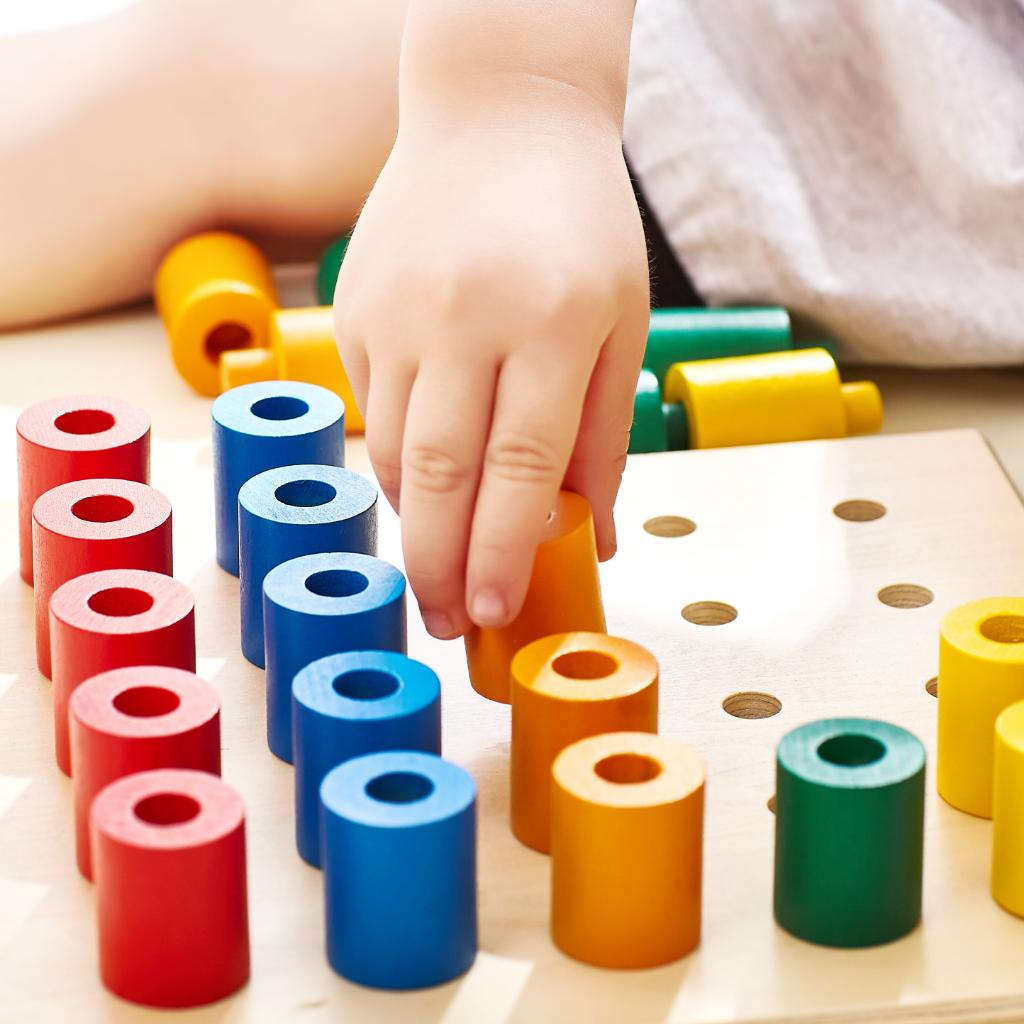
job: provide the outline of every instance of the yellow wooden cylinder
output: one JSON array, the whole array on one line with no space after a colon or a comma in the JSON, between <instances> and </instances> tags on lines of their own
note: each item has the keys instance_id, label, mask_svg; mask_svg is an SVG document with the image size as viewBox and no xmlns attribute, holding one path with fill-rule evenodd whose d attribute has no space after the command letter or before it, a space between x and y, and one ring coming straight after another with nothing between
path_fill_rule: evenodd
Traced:
<instances>
[{"instance_id":1,"label":"yellow wooden cylinder","mask_svg":"<svg viewBox=\"0 0 1024 1024\"><path fill-rule=\"evenodd\" d=\"M154 300L169 337L172 358L180 374L198 393L213 396L219 393L219 359L226 350L265 346L270 313L279 305L269 263L257 247L244 238L224 232L211 232L189 238L175 246L166 256L158 269L154 285Z\"/></svg>"},{"instance_id":2,"label":"yellow wooden cylinder","mask_svg":"<svg viewBox=\"0 0 1024 1024\"><path fill-rule=\"evenodd\" d=\"M565 747L588 736L606 732L629 731L655 732L657 728L658 664L652 653L634 642L604 634L577 632L542 638L521 649L512 660L510 788L510 815L512 831L522 843L546 854L550 848L550 804L552 763Z\"/></svg>"},{"instance_id":3,"label":"yellow wooden cylinder","mask_svg":"<svg viewBox=\"0 0 1024 1024\"><path fill-rule=\"evenodd\" d=\"M993 830L991 888L994 899L1007 910L1019 916L1024 916L1024 701L1014 704L1003 710L996 720L994 741L995 745L993 767Z\"/></svg>"},{"instance_id":4,"label":"yellow wooden cylinder","mask_svg":"<svg viewBox=\"0 0 1024 1024\"><path fill-rule=\"evenodd\" d=\"M511 661L516 652L533 640L559 633L576 631L605 632L605 621L599 581L595 534L591 509L586 499L575 493L562 491L536 550L531 578L522 610L514 621L504 628L473 628L466 636L465 642L470 679L475 690L489 699L509 703Z\"/></svg>"},{"instance_id":5,"label":"yellow wooden cylinder","mask_svg":"<svg viewBox=\"0 0 1024 1024\"><path fill-rule=\"evenodd\" d=\"M664 401L682 403L688 418L691 448L705 448L838 437L877 431L882 423L882 402L877 387L871 382L842 383L832 355L823 349L798 349L763 354L674 364L665 379Z\"/></svg>"},{"instance_id":6,"label":"yellow wooden cylinder","mask_svg":"<svg viewBox=\"0 0 1024 1024\"><path fill-rule=\"evenodd\" d=\"M364 422L339 353L334 331L333 309L327 306L275 310L269 318L267 354L259 357L252 351L241 350L224 353L221 362L221 385L224 390L254 380L279 379L317 384L336 392L345 404L346 433L362 433Z\"/></svg>"},{"instance_id":7,"label":"yellow wooden cylinder","mask_svg":"<svg viewBox=\"0 0 1024 1024\"><path fill-rule=\"evenodd\" d=\"M941 623L939 652L937 781L940 795L955 808L983 817L992 817L993 774L993 754L996 719L1006 707L1024 699L1024 598L995 597L972 601L948 613Z\"/></svg>"},{"instance_id":8,"label":"yellow wooden cylinder","mask_svg":"<svg viewBox=\"0 0 1024 1024\"><path fill-rule=\"evenodd\" d=\"M704 779L704 766L692 749L664 737L639 731L596 735L568 746L554 762L552 801L552 936L556 945L569 956L597 966L617 968L648 968L677 959L694 949L700 940Z\"/></svg>"}]
</instances>

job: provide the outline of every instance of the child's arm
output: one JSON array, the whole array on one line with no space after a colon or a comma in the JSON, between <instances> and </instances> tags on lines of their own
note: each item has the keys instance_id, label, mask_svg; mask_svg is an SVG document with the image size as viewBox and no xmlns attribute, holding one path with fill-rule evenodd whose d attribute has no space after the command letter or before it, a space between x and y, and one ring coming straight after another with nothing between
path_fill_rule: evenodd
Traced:
<instances>
[{"instance_id":1,"label":"child's arm","mask_svg":"<svg viewBox=\"0 0 1024 1024\"><path fill-rule=\"evenodd\" d=\"M602 557L615 550L612 508L625 458L635 382L642 358L649 304L645 239L620 148L632 0L413 0L402 44L397 143L362 213L339 280L336 308L343 355L366 410L368 447L384 491L401 510L407 572L431 632L455 636L470 624L503 625L515 615L524 597L537 540L562 481L592 501Z\"/></svg>"}]
</instances>

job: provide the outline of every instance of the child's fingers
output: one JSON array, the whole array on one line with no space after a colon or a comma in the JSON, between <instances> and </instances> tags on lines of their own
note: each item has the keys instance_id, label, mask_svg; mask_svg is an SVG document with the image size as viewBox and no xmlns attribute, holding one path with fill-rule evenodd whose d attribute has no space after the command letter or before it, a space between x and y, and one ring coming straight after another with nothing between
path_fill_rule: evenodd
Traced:
<instances>
[{"instance_id":1,"label":"child's fingers","mask_svg":"<svg viewBox=\"0 0 1024 1024\"><path fill-rule=\"evenodd\" d=\"M566 486L588 498L593 510L599 557L605 561L615 553L616 543L613 510L625 464L633 413L633 404L647 327L647 312L619 325L604 346L591 378L584 406L578 435L566 476Z\"/></svg>"},{"instance_id":2,"label":"child's fingers","mask_svg":"<svg viewBox=\"0 0 1024 1024\"><path fill-rule=\"evenodd\" d=\"M500 370L490 435L488 439L472 525L466 575L467 604L471 619L480 626L503 626L519 613L528 585L536 548L547 516L554 507L577 432L584 395L592 367L586 358L556 343L523 347L510 354Z\"/></svg>"},{"instance_id":3,"label":"child's fingers","mask_svg":"<svg viewBox=\"0 0 1024 1024\"><path fill-rule=\"evenodd\" d=\"M401 485L401 452L408 402L415 371L394 365L375 363L370 373L368 394L365 407L366 446L379 486L392 507L398 511Z\"/></svg>"},{"instance_id":4,"label":"child's fingers","mask_svg":"<svg viewBox=\"0 0 1024 1024\"><path fill-rule=\"evenodd\" d=\"M491 414L497 366L484 360L474 365L466 357L429 356L420 368L410 397L403 443L401 493L403 547L407 575L418 600L425 625L433 635L447 639L465 632L470 624L466 613L465 582L466 553L484 448Z\"/></svg>"}]
</instances>

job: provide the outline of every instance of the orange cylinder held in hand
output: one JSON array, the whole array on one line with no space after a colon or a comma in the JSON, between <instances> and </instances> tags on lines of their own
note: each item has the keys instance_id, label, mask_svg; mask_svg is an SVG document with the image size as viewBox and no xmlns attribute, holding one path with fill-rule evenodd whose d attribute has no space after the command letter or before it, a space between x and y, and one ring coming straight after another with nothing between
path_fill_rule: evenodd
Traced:
<instances>
[{"instance_id":1,"label":"orange cylinder held in hand","mask_svg":"<svg viewBox=\"0 0 1024 1024\"><path fill-rule=\"evenodd\" d=\"M592 965L615 968L653 967L680 958L694 949L700 940L701 910L704 767L697 755L686 746L661 736L645 733L609 733L586 738L564 749L553 765L552 816L552 937L557 946L568 955Z\"/></svg>"},{"instance_id":2,"label":"orange cylinder held in hand","mask_svg":"<svg viewBox=\"0 0 1024 1024\"><path fill-rule=\"evenodd\" d=\"M475 690L489 699L509 703L511 661L516 652L532 641L552 634L576 631L605 632L605 621L598 574L595 533L590 505L583 496L563 490L546 525L535 556L531 578L522 610L510 624L501 628L475 628L466 635L466 648L470 679Z\"/></svg>"},{"instance_id":3,"label":"orange cylinder held in hand","mask_svg":"<svg viewBox=\"0 0 1024 1024\"><path fill-rule=\"evenodd\" d=\"M154 300L167 332L173 361L184 379L200 394L214 396L219 393L219 358L225 350L266 346L269 315L279 304L269 264L259 249L245 238L225 232L210 232L191 237L179 243L166 256L158 269L154 284Z\"/></svg>"},{"instance_id":4,"label":"orange cylinder held in hand","mask_svg":"<svg viewBox=\"0 0 1024 1024\"><path fill-rule=\"evenodd\" d=\"M653 655L637 643L603 634L578 632L542 638L521 649L513 658L511 670L511 716L510 811L512 832L524 844L545 853L550 850L550 806L552 763L565 746L598 733L629 731L656 732L658 701L658 664Z\"/></svg>"}]
</instances>

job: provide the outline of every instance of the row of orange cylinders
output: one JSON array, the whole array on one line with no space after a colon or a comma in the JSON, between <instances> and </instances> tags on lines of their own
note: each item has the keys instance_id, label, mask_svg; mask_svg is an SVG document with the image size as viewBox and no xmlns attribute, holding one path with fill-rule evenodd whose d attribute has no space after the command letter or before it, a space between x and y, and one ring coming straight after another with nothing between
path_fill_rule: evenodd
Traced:
<instances>
[{"instance_id":1,"label":"row of orange cylinders","mask_svg":"<svg viewBox=\"0 0 1024 1024\"><path fill-rule=\"evenodd\" d=\"M524 608L515 621L503 629L475 629L466 640L471 681L483 696L511 704L510 818L513 834L527 846L552 856L551 928L554 941L563 952L590 964L623 968L650 967L680 958L696 947L700 938L704 771L701 761L688 747L658 735L658 665L653 655L635 642L607 635L598 575L594 527L589 504L578 494L562 491L538 548Z\"/></svg>"}]
</instances>

